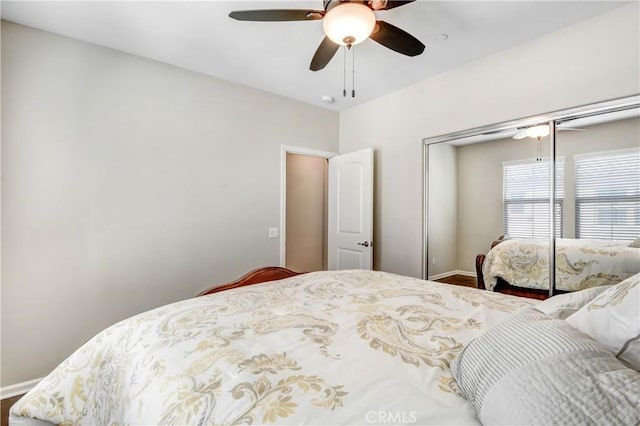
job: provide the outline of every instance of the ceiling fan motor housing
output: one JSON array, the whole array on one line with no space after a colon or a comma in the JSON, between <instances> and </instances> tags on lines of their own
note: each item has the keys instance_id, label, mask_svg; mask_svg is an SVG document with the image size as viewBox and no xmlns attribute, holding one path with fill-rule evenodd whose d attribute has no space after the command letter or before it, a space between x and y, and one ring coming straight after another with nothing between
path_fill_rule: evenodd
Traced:
<instances>
[{"instance_id":1,"label":"ceiling fan motor housing","mask_svg":"<svg viewBox=\"0 0 640 426\"><path fill-rule=\"evenodd\" d=\"M342 3L358 3L363 4L369 7L374 10L381 10L386 8L388 0L323 0L323 5L325 12L327 12L334 7Z\"/></svg>"}]
</instances>

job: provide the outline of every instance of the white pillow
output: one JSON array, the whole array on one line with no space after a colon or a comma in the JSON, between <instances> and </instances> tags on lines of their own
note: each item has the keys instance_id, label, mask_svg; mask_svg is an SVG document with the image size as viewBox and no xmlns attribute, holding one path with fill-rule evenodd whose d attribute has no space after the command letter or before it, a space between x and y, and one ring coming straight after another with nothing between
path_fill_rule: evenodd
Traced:
<instances>
[{"instance_id":1,"label":"white pillow","mask_svg":"<svg viewBox=\"0 0 640 426\"><path fill-rule=\"evenodd\" d=\"M611 350L619 360L635 370L640 372L640 273L639 273L609 288L575 313L566 319L569 324L601 343Z\"/></svg>"},{"instance_id":2,"label":"white pillow","mask_svg":"<svg viewBox=\"0 0 640 426\"><path fill-rule=\"evenodd\" d=\"M554 296L534 306L535 309L553 318L565 319L577 311L611 286L598 286L582 290Z\"/></svg>"},{"instance_id":3,"label":"white pillow","mask_svg":"<svg viewBox=\"0 0 640 426\"><path fill-rule=\"evenodd\" d=\"M637 238L629 244L629 247L638 248L640 248L640 237Z\"/></svg>"}]
</instances>

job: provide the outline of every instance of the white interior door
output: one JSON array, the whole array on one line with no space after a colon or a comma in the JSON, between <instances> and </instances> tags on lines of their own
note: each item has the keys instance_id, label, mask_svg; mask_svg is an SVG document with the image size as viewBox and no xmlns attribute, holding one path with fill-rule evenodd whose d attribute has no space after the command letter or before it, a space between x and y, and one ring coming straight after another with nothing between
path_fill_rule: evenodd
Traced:
<instances>
[{"instance_id":1,"label":"white interior door","mask_svg":"<svg viewBox=\"0 0 640 426\"><path fill-rule=\"evenodd\" d=\"M355 152L334 157L329 160L328 228L328 270L355 269L372 269L373 261L373 148L368 148Z\"/></svg>"}]
</instances>

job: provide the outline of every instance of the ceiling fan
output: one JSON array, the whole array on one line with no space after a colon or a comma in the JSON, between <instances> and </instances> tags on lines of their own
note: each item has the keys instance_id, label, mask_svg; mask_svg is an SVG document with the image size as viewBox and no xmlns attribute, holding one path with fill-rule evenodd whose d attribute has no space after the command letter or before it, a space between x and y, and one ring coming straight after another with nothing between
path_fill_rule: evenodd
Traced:
<instances>
[{"instance_id":1,"label":"ceiling fan","mask_svg":"<svg viewBox=\"0 0 640 426\"><path fill-rule=\"evenodd\" d=\"M512 136L512 138L518 140L523 139L528 137L540 139L549 135L550 131L549 126L545 124L543 125L538 125L530 127L521 128L517 133ZM562 127L558 126L555 130L562 131L581 131L584 129L567 127Z\"/></svg>"},{"instance_id":2,"label":"ceiling fan","mask_svg":"<svg viewBox=\"0 0 640 426\"><path fill-rule=\"evenodd\" d=\"M255 10L234 11L229 14L231 18L242 21L274 22L285 21L304 21L323 20L323 28L326 35L313 56L309 70L316 71L323 69L331 60L341 45L350 49L353 45L358 44L369 38L386 47L399 53L409 56L417 56L424 52L425 46L418 39L401 29L382 20L377 20L374 12L392 9L416 1L414 0L397 1L387 0L323 0L323 10L285 9Z\"/></svg>"},{"instance_id":3,"label":"ceiling fan","mask_svg":"<svg viewBox=\"0 0 640 426\"><path fill-rule=\"evenodd\" d=\"M537 153L536 161L543 161L543 153L541 143L541 139L549 135L550 133L550 129L549 125L545 124L540 125L530 126L531 127L520 128L518 132L512 136L512 140L513 139L519 140L527 138L533 138L537 139L536 145ZM557 126L555 130L579 131L584 130L579 128L562 127Z\"/></svg>"}]
</instances>

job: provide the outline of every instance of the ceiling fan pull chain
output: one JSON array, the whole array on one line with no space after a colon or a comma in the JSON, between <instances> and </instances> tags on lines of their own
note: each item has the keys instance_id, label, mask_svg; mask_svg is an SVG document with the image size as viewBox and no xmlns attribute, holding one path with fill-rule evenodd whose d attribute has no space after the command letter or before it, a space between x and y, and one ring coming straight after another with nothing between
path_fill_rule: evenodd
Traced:
<instances>
[{"instance_id":1,"label":"ceiling fan pull chain","mask_svg":"<svg viewBox=\"0 0 640 426\"><path fill-rule=\"evenodd\" d=\"M343 46L343 97L346 97L346 59L347 61L346 52L346 47Z\"/></svg>"},{"instance_id":2,"label":"ceiling fan pull chain","mask_svg":"<svg viewBox=\"0 0 640 426\"><path fill-rule=\"evenodd\" d=\"M352 53L352 98L355 98L355 49L351 49Z\"/></svg>"},{"instance_id":3,"label":"ceiling fan pull chain","mask_svg":"<svg viewBox=\"0 0 640 426\"><path fill-rule=\"evenodd\" d=\"M539 137L537 140L537 161L541 162L542 160L542 156L541 151L542 153L541 146L541 142Z\"/></svg>"}]
</instances>

